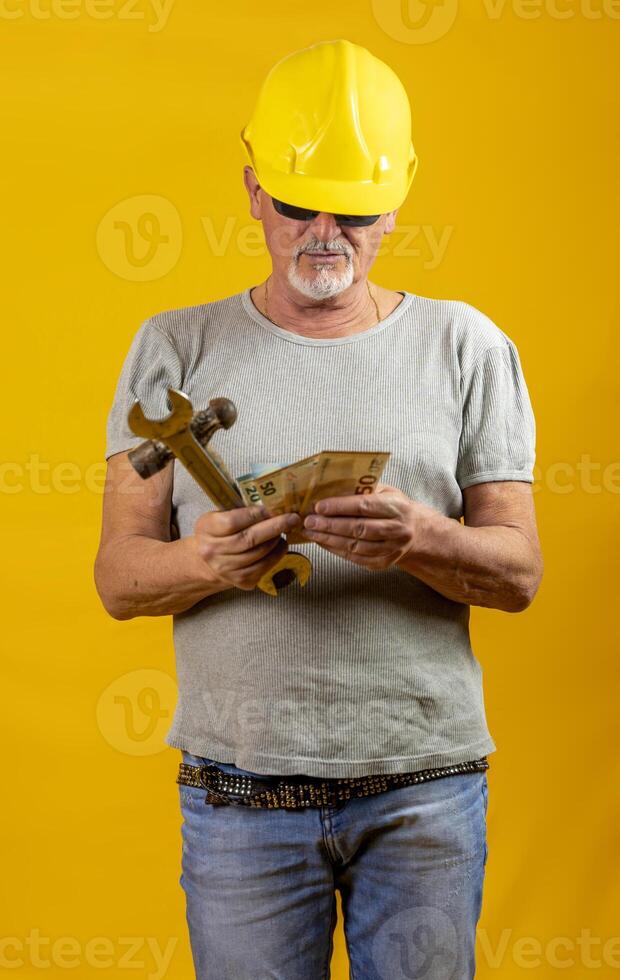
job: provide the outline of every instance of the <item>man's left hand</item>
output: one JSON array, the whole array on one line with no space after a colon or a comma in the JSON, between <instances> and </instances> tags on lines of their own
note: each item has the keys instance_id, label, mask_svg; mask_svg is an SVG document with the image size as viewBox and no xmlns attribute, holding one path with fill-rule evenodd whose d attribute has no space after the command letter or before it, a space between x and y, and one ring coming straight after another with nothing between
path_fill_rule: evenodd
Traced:
<instances>
[{"instance_id":1,"label":"man's left hand","mask_svg":"<svg viewBox=\"0 0 620 980\"><path fill-rule=\"evenodd\" d=\"M305 517L302 531L305 536L334 554L372 570L383 570L395 565L413 548L419 535L423 534L429 518L439 516L432 508L411 499L395 487L379 484L375 493L338 496L325 498L314 505L314 513Z\"/></svg>"}]
</instances>

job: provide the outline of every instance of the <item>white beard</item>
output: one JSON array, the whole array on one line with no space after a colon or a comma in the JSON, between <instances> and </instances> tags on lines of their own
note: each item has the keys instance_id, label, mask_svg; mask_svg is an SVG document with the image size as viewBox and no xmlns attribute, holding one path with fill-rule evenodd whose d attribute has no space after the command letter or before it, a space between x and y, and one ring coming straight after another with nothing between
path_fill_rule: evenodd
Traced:
<instances>
[{"instance_id":1,"label":"white beard","mask_svg":"<svg viewBox=\"0 0 620 980\"><path fill-rule=\"evenodd\" d=\"M287 275L290 285L309 298L319 300L325 299L338 294L351 286L354 278L354 271L351 257L343 249L343 254L346 260L346 265L343 271L337 272L332 265L325 265L319 268L311 278L307 278L300 274L296 257L291 260L287 271Z\"/></svg>"}]
</instances>

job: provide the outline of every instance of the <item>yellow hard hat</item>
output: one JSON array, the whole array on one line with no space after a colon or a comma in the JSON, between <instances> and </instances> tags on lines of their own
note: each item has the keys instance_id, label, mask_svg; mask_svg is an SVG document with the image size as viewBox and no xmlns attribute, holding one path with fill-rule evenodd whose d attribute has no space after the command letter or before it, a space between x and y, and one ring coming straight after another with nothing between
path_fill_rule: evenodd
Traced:
<instances>
[{"instance_id":1,"label":"yellow hard hat","mask_svg":"<svg viewBox=\"0 0 620 980\"><path fill-rule=\"evenodd\" d=\"M386 213L400 207L408 194L418 163L411 137L411 112L405 88L391 68L364 48L345 39L317 43L284 57L269 72L261 88L251 121L241 130L241 139L260 185L271 197L299 207L338 214L366 215Z\"/></svg>"}]
</instances>

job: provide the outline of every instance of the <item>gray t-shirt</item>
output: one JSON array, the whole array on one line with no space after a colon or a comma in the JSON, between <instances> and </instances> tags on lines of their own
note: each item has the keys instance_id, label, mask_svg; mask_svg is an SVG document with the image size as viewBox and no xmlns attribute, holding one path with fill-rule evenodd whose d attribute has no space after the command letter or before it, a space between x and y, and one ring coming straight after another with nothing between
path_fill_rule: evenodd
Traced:
<instances>
[{"instance_id":1,"label":"gray t-shirt","mask_svg":"<svg viewBox=\"0 0 620 980\"><path fill-rule=\"evenodd\" d=\"M167 387L181 389L199 411L214 397L228 397L237 405L238 421L227 431L217 431L211 442L235 477L249 472L255 464L282 464L325 450L387 451L392 454L380 480L457 520L462 516L462 490L475 483L506 480L533 481L535 421L517 350L510 338L484 314L466 302L428 298L405 291L398 307L377 325L353 336L321 340L298 336L271 323L255 308L248 289L217 301L160 313L147 319L136 332L122 368L108 420L106 458L141 443L127 426L127 412L138 398L147 416L158 419L168 414ZM274 598L257 589L249 592L233 588L208 597L172 619L179 697L167 745L258 773L342 777L416 770L470 760L496 750L485 717L481 668L470 647L468 605L452 601L401 569L373 571L335 556L313 542L291 546L310 557L314 572L304 588L293 584ZM215 507L178 461L174 462L173 517L181 536L191 535L198 515Z\"/></svg>"}]
</instances>

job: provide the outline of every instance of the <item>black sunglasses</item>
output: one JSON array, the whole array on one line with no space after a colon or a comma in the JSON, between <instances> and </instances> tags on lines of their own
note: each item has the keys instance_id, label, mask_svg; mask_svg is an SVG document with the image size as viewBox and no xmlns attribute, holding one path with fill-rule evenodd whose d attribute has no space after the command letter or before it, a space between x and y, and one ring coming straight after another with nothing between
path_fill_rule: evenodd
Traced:
<instances>
[{"instance_id":1,"label":"black sunglasses","mask_svg":"<svg viewBox=\"0 0 620 980\"><path fill-rule=\"evenodd\" d=\"M302 221L309 221L313 219L321 212L307 209L288 204L272 197L273 204L276 211L283 216L289 218ZM357 215L333 214L334 218L339 225L348 226L368 226L374 224L382 215Z\"/></svg>"}]
</instances>

